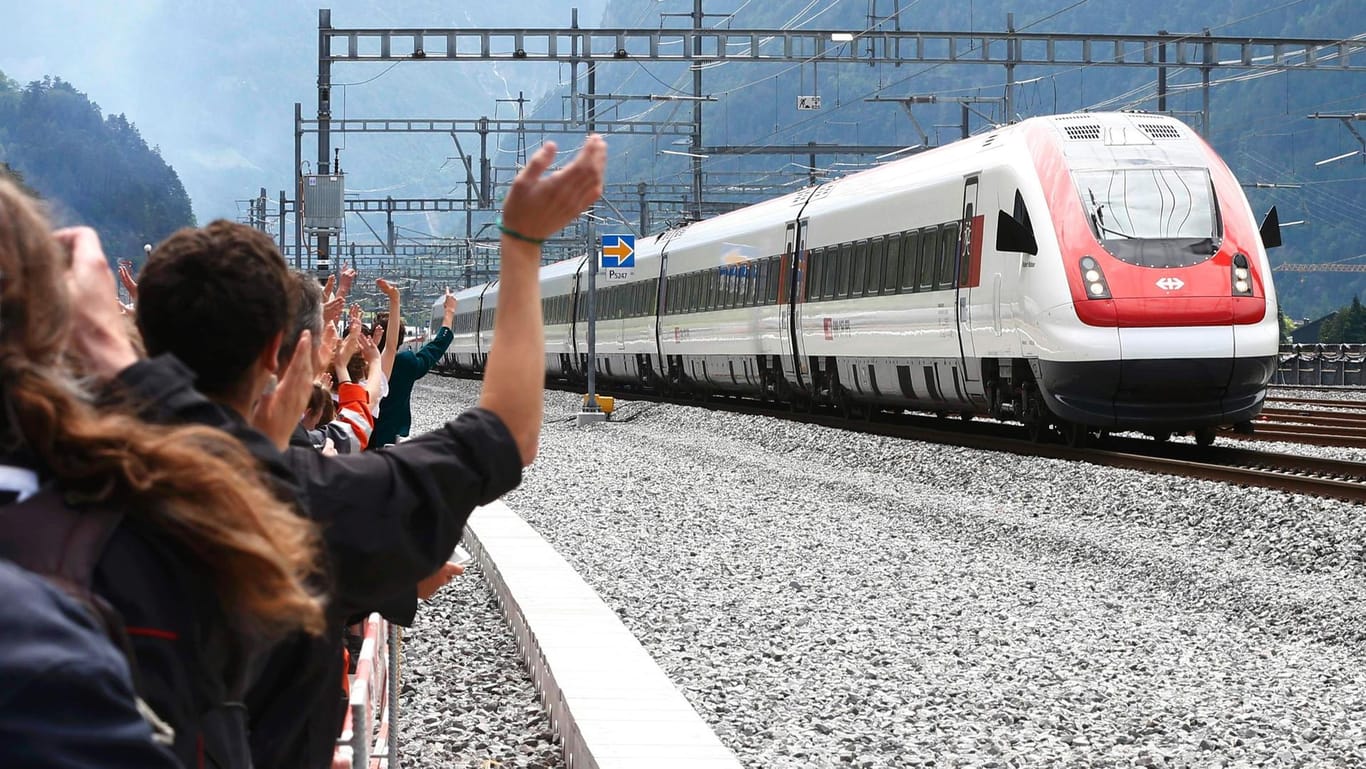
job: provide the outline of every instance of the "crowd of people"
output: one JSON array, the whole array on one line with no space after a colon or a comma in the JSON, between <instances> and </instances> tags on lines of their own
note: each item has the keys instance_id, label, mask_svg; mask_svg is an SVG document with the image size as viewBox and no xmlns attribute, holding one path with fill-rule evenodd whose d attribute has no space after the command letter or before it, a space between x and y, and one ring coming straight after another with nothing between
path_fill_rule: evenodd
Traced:
<instances>
[{"instance_id":1,"label":"crowd of people","mask_svg":"<svg viewBox=\"0 0 1366 769\"><path fill-rule=\"evenodd\" d=\"M501 211L501 298L479 403L431 432L410 437L412 387L449 346L455 299L447 291L444 325L420 350L403 350L399 291L383 279L375 284L388 297L388 309L367 329L358 307L345 308L354 272L324 286L290 269L268 236L227 220L176 232L153 250L137 275L119 270L135 302L123 307L97 233L85 228L51 230L37 202L0 178L0 591L0 765L7 767L226 767L315 769L329 765L344 713L345 627L371 611L408 625L424 598L459 571L449 560L472 510L515 488L536 454L543 408L542 338L538 278L540 243L573 220L600 196L606 159L604 140L593 135L574 159L550 174L555 145L543 144L512 183Z\"/></svg>"}]
</instances>

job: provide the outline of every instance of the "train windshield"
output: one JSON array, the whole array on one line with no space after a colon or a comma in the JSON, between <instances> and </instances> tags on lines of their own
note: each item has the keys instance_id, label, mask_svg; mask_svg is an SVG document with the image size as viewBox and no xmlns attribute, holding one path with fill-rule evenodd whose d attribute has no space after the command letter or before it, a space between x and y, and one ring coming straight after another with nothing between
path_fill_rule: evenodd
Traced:
<instances>
[{"instance_id":1,"label":"train windshield","mask_svg":"<svg viewBox=\"0 0 1366 769\"><path fill-rule=\"evenodd\" d=\"M1208 260L1216 251L1222 235L1212 185L1207 171L1200 168L1123 168L1075 172L1075 179L1094 233L1108 251L1125 262L1145 267L1171 267L1190 266Z\"/></svg>"}]
</instances>

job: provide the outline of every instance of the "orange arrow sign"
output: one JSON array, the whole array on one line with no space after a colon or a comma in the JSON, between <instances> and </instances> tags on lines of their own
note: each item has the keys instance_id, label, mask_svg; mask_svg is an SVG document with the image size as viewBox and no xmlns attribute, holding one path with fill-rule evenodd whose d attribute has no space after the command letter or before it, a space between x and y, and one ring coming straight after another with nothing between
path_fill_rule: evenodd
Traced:
<instances>
[{"instance_id":1,"label":"orange arrow sign","mask_svg":"<svg viewBox=\"0 0 1366 769\"><path fill-rule=\"evenodd\" d=\"M618 265L633 253L633 248L624 242L618 241L617 245L603 247L602 251L605 256L616 257Z\"/></svg>"}]
</instances>

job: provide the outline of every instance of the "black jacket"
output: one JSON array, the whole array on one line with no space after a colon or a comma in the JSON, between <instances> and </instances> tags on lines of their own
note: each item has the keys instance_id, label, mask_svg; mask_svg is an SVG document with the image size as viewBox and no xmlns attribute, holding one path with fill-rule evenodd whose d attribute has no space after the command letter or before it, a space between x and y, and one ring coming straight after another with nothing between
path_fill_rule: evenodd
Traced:
<instances>
[{"instance_id":1,"label":"black jacket","mask_svg":"<svg viewBox=\"0 0 1366 769\"><path fill-rule=\"evenodd\" d=\"M193 558L185 547L157 528L127 516L111 538L97 566L93 582L94 591L118 611L124 623L137 665L133 672L139 693L160 717L176 730L173 752L188 767L247 769L252 766L249 749L247 712L242 703L248 687L253 662L266 649L235 630L222 607L206 565Z\"/></svg>"},{"instance_id":2,"label":"black jacket","mask_svg":"<svg viewBox=\"0 0 1366 769\"><path fill-rule=\"evenodd\" d=\"M291 447L282 453L232 411L211 402L193 388L193 374L172 356L164 355L132 366L119 376L129 393L143 402L144 412L166 421L193 422L219 427L239 437L286 493L295 495L306 514L321 526L331 587L327 636L321 639L295 636L273 650L263 672L248 692L253 756L258 769L308 769L327 766L340 725L341 629L347 617L394 606L394 600L411 595L416 582L434 572L456 547L472 509L496 499L520 484L522 464L515 441L496 414L476 407L433 431L387 449L327 458L312 448L302 430L296 430Z\"/></svg>"}]
</instances>

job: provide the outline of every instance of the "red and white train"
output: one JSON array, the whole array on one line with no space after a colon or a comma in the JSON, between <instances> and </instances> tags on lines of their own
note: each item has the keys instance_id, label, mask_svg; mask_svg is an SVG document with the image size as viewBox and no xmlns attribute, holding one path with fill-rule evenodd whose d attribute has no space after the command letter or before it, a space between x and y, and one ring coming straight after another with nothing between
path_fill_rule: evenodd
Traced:
<instances>
[{"instance_id":1,"label":"red and white train","mask_svg":"<svg viewBox=\"0 0 1366 769\"><path fill-rule=\"evenodd\" d=\"M1201 443L1212 442L1216 426L1246 424L1259 413L1278 355L1278 313L1265 246L1280 244L1274 213L1260 229L1236 179L1210 146L1185 125L1168 117L1126 113L1083 113L1035 118L743 209L636 240L636 267L628 282L598 282L595 367L601 381L675 391L728 392L800 404L831 403L859 410L914 410L991 416L1023 422L1036 439L1056 427L1075 445L1096 431L1193 432ZM548 377L579 379L587 370L586 257L546 266L541 272ZM489 349L497 282L461 291L447 365L468 373L480 372Z\"/></svg>"}]
</instances>

